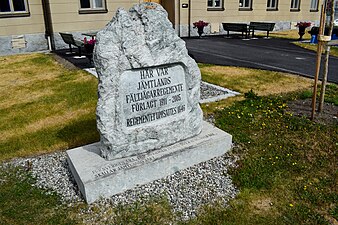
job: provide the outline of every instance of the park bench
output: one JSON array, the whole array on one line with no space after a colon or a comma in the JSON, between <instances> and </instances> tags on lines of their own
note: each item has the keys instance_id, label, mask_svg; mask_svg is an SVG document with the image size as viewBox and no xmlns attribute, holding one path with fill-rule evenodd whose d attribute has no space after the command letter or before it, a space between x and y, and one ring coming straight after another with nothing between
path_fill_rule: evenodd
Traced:
<instances>
[{"instance_id":1,"label":"park bench","mask_svg":"<svg viewBox=\"0 0 338 225\"><path fill-rule=\"evenodd\" d=\"M274 30L275 23L261 22L250 22L249 27L249 32L252 32L252 38L254 38L254 34L255 30L267 31L267 37L266 35L267 39L269 36L269 32Z\"/></svg>"},{"instance_id":2,"label":"park bench","mask_svg":"<svg viewBox=\"0 0 338 225\"><path fill-rule=\"evenodd\" d=\"M78 46L78 51L80 57L81 55L81 49L84 45L84 43L83 42L79 40L75 40L72 34L66 33L61 33L60 31L60 34L63 40L66 44L70 44L69 45L70 52L72 52L72 45L76 46L77 48Z\"/></svg>"},{"instance_id":3,"label":"park bench","mask_svg":"<svg viewBox=\"0 0 338 225\"><path fill-rule=\"evenodd\" d=\"M242 37L243 37L245 32L245 37L248 38L248 25L244 23L222 23L223 27L224 30L227 31L227 37L229 37L229 31L240 32L242 33Z\"/></svg>"}]
</instances>

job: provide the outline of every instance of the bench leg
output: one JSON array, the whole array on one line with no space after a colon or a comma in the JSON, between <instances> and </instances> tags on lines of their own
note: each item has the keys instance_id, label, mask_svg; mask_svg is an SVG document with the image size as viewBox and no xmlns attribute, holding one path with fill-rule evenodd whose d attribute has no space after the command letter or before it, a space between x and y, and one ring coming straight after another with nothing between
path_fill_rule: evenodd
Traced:
<instances>
[{"instance_id":1,"label":"bench leg","mask_svg":"<svg viewBox=\"0 0 338 225\"><path fill-rule=\"evenodd\" d=\"M269 38L269 31L267 31L267 38Z\"/></svg>"},{"instance_id":2,"label":"bench leg","mask_svg":"<svg viewBox=\"0 0 338 225\"><path fill-rule=\"evenodd\" d=\"M72 48L70 43L69 45L70 53L72 53Z\"/></svg>"},{"instance_id":3,"label":"bench leg","mask_svg":"<svg viewBox=\"0 0 338 225\"><path fill-rule=\"evenodd\" d=\"M252 31L252 38L254 38L254 28Z\"/></svg>"},{"instance_id":4,"label":"bench leg","mask_svg":"<svg viewBox=\"0 0 338 225\"><path fill-rule=\"evenodd\" d=\"M229 29L227 32L227 37L229 37Z\"/></svg>"},{"instance_id":5,"label":"bench leg","mask_svg":"<svg viewBox=\"0 0 338 225\"><path fill-rule=\"evenodd\" d=\"M78 47L79 56L81 57L82 56L81 53L81 47Z\"/></svg>"}]
</instances>

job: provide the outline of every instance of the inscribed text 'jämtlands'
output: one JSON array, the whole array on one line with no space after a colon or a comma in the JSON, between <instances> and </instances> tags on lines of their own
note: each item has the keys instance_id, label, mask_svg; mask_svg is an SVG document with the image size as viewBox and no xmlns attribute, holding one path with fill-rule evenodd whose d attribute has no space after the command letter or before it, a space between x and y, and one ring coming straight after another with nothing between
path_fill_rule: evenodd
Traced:
<instances>
[{"instance_id":1,"label":"inscribed text 'j\u00e4mtlands'","mask_svg":"<svg viewBox=\"0 0 338 225\"><path fill-rule=\"evenodd\" d=\"M118 9L115 17L103 30L98 33L94 54L94 60L99 79L99 96L97 110L97 124L101 139L101 155L108 160L130 156L167 146L199 134L201 130L202 114L199 104L200 72L195 61L188 56L184 41L177 36L168 19L166 11L159 4L147 3L134 6L128 12L122 9Z\"/></svg>"}]
</instances>

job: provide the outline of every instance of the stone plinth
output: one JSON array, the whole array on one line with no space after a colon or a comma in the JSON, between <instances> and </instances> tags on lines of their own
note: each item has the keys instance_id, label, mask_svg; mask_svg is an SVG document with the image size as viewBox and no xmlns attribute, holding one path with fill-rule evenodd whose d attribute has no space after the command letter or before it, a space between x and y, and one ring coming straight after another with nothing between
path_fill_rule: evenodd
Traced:
<instances>
[{"instance_id":1,"label":"stone plinth","mask_svg":"<svg viewBox=\"0 0 338 225\"><path fill-rule=\"evenodd\" d=\"M203 127L202 132L198 135L189 139L178 142L172 145L155 150L128 157L108 161L100 156L100 143L96 143L73 149L67 151L68 160L71 171L74 176L79 188L87 203L91 203L101 197L105 198L125 191L131 189L137 185L141 185L164 177L199 163L224 154L231 148L232 140L232 136L225 132L203 121Z\"/></svg>"}]
</instances>

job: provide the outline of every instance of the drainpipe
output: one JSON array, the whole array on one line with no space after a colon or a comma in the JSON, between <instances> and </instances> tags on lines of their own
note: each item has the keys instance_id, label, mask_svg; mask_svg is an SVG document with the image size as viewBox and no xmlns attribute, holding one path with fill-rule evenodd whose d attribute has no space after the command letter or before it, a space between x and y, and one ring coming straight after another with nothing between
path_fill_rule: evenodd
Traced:
<instances>
[{"instance_id":1,"label":"drainpipe","mask_svg":"<svg viewBox=\"0 0 338 225\"><path fill-rule=\"evenodd\" d=\"M48 47L50 51L54 51L55 49L55 45L53 31L52 21L50 8L50 4L49 0L42 0L43 13L45 26L45 38L47 39L48 43Z\"/></svg>"},{"instance_id":2,"label":"drainpipe","mask_svg":"<svg viewBox=\"0 0 338 225\"><path fill-rule=\"evenodd\" d=\"M189 0L189 4L188 2L189 6L188 17L188 37L192 36L191 35L191 30L190 32L191 24L190 26L191 22L191 0Z\"/></svg>"},{"instance_id":3,"label":"drainpipe","mask_svg":"<svg viewBox=\"0 0 338 225\"><path fill-rule=\"evenodd\" d=\"M178 20L177 18L178 22L178 36L181 37L181 27L180 29L181 23L180 19L181 17L181 0L178 0Z\"/></svg>"}]
</instances>

